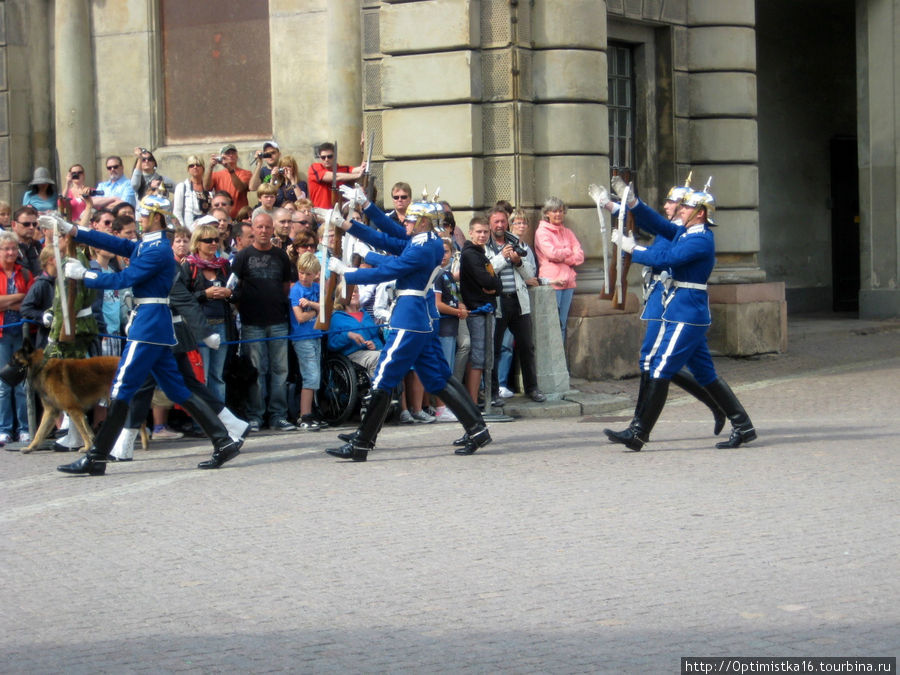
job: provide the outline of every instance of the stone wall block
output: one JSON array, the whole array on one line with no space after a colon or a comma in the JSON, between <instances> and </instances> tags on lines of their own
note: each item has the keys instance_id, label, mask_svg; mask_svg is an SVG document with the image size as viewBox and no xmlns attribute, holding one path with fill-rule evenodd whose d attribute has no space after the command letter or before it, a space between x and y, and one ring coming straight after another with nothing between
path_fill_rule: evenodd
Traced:
<instances>
[{"instance_id":1,"label":"stone wall block","mask_svg":"<svg viewBox=\"0 0 900 675\"><path fill-rule=\"evenodd\" d=\"M116 0L112 2L103 2L101 11L92 11L91 16L93 27L93 33L95 37L111 35L126 35L147 30L149 0Z\"/></svg>"},{"instance_id":2,"label":"stone wall block","mask_svg":"<svg viewBox=\"0 0 900 675\"><path fill-rule=\"evenodd\" d=\"M759 212L755 210L723 210L719 209L716 213L715 220L718 226L714 228L717 252L759 252Z\"/></svg>"},{"instance_id":3,"label":"stone wall block","mask_svg":"<svg viewBox=\"0 0 900 675\"><path fill-rule=\"evenodd\" d=\"M756 77L754 73L740 72L710 72L690 74L690 84L686 89L689 93L690 114L695 117L755 117L757 113L757 98Z\"/></svg>"},{"instance_id":4,"label":"stone wall block","mask_svg":"<svg viewBox=\"0 0 900 675\"><path fill-rule=\"evenodd\" d=\"M723 26L692 28L688 30L688 66L691 71L756 71L756 52L755 31L751 28Z\"/></svg>"},{"instance_id":5,"label":"stone wall block","mask_svg":"<svg viewBox=\"0 0 900 675\"><path fill-rule=\"evenodd\" d=\"M430 192L441 186L441 197L462 210L480 207L483 203L483 168L481 158L450 158L386 162L384 166L383 194L387 194L387 188L402 180L412 186L414 196L419 195L426 184ZM458 222L467 230L467 222L459 218Z\"/></svg>"},{"instance_id":6,"label":"stone wall block","mask_svg":"<svg viewBox=\"0 0 900 675\"><path fill-rule=\"evenodd\" d=\"M620 313L590 317L569 317L567 329L567 350L571 376L590 380L617 379L638 375L638 359L634 356L639 353L644 327L638 313Z\"/></svg>"},{"instance_id":7,"label":"stone wall block","mask_svg":"<svg viewBox=\"0 0 900 675\"><path fill-rule=\"evenodd\" d=\"M713 180L711 190L716 200L716 204L719 209L737 209L746 208L751 209L759 207L759 168L755 165L709 165L698 164L690 166L693 173L692 184L693 188L702 188L711 175Z\"/></svg>"},{"instance_id":8,"label":"stone wall block","mask_svg":"<svg viewBox=\"0 0 900 675\"><path fill-rule=\"evenodd\" d=\"M532 10L533 39L535 48L576 48L605 49L607 42L607 28L606 3L595 0L567 0L563 3L556 0L535 0Z\"/></svg>"},{"instance_id":9,"label":"stone wall block","mask_svg":"<svg viewBox=\"0 0 900 675\"><path fill-rule=\"evenodd\" d=\"M605 52L573 49L569 50L554 50L535 52L533 57L534 91L535 101L564 101L568 100L606 102L608 98L608 90L607 79L597 75L607 72L607 60Z\"/></svg>"},{"instance_id":10,"label":"stone wall block","mask_svg":"<svg viewBox=\"0 0 900 675\"><path fill-rule=\"evenodd\" d=\"M529 288L530 311L532 318L532 332L534 344L538 346L535 350L535 356L538 384L539 389L548 395L554 394L561 395L569 391L569 377L560 329L555 291L547 285Z\"/></svg>"},{"instance_id":11,"label":"stone wall block","mask_svg":"<svg viewBox=\"0 0 900 675\"><path fill-rule=\"evenodd\" d=\"M97 109L98 149L99 155L118 154L124 157L127 164L134 145L147 145L151 143L151 131L153 118L151 114L151 91L146 87L123 86L123 82L150 83L150 66L146 57L149 52L148 33L133 34L113 34L95 38L95 73L109 73L108 64L116 63L116 73L121 73L122 77L102 76L97 79ZM106 176L105 169L96 175Z\"/></svg>"},{"instance_id":12,"label":"stone wall block","mask_svg":"<svg viewBox=\"0 0 900 675\"><path fill-rule=\"evenodd\" d=\"M673 92L674 102L674 111L676 116L683 117L690 117L691 113L691 102L690 95L691 77L687 72L681 71L675 71L673 76L674 82Z\"/></svg>"},{"instance_id":13,"label":"stone wall block","mask_svg":"<svg viewBox=\"0 0 900 675\"><path fill-rule=\"evenodd\" d=\"M755 27L755 0L728 0L724 2L720 0L688 0L688 20L691 25L729 25Z\"/></svg>"},{"instance_id":14,"label":"stone wall block","mask_svg":"<svg viewBox=\"0 0 900 675\"><path fill-rule=\"evenodd\" d=\"M693 163L712 162L756 162L758 158L758 138L756 121L749 119L695 119L690 122L690 145L691 155Z\"/></svg>"},{"instance_id":15,"label":"stone wall block","mask_svg":"<svg viewBox=\"0 0 900 675\"><path fill-rule=\"evenodd\" d=\"M382 118L382 128L385 156L394 158L425 157L482 154L481 106L469 104L414 108L397 108L384 111Z\"/></svg>"},{"instance_id":16,"label":"stone wall block","mask_svg":"<svg viewBox=\"0 0 900 675\"><path fill-rule=\"evenodd\" d=\"M569 208L570 216L574 207L590 207L595 209L595 205L588 195L587 188L590 183L607 184L609 177L607 157L598 155L568 155L564 156L535 156L535 195L537 203L542 204L548 196L555 196L563 200Z\"/></svg>"},{"instance_id":17,"label":"stone wall block","mask_svg":"<svg viewBox=\"0 0 900 675\"><path fill-rule=\"evenodd\" d=\"M296 49L297 35L324 35L326 30L326 12L298 12L295 8L283 7L277 12L270 2L269 36L271 56L270 68L271 86L272 128L275 140L296 138L296 130L301 129L314 138L325 138L333 136L334 132L327 124L316 124L317 118L327 116L327 110L322 110L322 102L318 96L298 95L297 84L297 72L292 68L283 67L282 55L291 53ZM310 73L326 73L326 49L308 50L304 53L304 69ZM292 143L289 150L296 159L311 157L312 149L308 144L301 149ZM321 86L324 93L324 79Z\"/></svg>"},{"instance_id":18,"label":"stone wall block","mask_svg":"<svg viewBox=\"0 0 900 675\"><path fill-rule=\"evenodd\" d=\"M563 153L583 153L608 154L609 150L608 116L606 106L599 104L546 104L534 106L534 148L536 154Z\"/></svg>"},{"instance_id":19,"label":"stone wall block","mask_svg":"<svg viewBox=\"0 0 900 675\"><path fill-rule=\"evenodd\" d=\"M427 105L440 103L477 101L481 99L481 59L479 53L470 51L451 52L389 57L382 61L383 103L387 106Z\"/></svg>"},{"instance_id":20,"label":"stone wall block","mask_svg":"<svg viewBox=\"0 0 900 675\"><path fill-rule=\"evenodd\" d=\"M443 0L439 2L420 2L386 5L380 10L380 29L381 51L386 54L415 53L467 49L480 46L480 0ZM434 29L422 29L427 25Z\"/></svg>"},{"instance_id":21,"label":"stone wall block","mask_svg":"<svg viewBox=\"0 0 900 675\"><path fill-rule=\"evenodd\" d=\"M768 302L750 302L738 304L725 304L711 303L712 324L708 333L708 344L713 353L735 356L747 356L766 353L783 352L787 350L787 302L770 301Z\"/></svg>"},{"instance_id":22,"label":"stone wall block","mask_svg":"<svg viewBox=\"0 0 900 675\"><path fill-rule=\"evenodd\" d=\"M661 12L660 19L664 22L672 24L685 24L687 21L687 4L688 0L666 0L663 4Z\"/></svg>"}]
</instances>

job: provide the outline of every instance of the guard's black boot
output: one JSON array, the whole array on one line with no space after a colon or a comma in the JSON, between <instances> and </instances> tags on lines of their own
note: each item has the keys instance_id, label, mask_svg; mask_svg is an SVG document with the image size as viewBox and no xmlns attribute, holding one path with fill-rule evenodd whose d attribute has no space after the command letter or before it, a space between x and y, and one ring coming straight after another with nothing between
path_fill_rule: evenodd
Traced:
<instances>
[{"instance_id":1,"label":"guard's black boot","mask_svg":"<svg viewBox=\"0 0 900 675\"><path fill-rule=\"evenodd\" d=\"M491 437L480 413L464 387L455 377L451 376L447 381L444 389L439 392L434 392L454 414L462 424L466 431L463 437L453 442L456 447L455 454L464 455L472 454L492 441Z\"/></svg>"},{"instance_id":2,"label":"guard's black boot","mask_svg":"<svg viewBox=\"0 0 900 675\"><path fill-rule=\"evenodd\" d=\"M337 448L326 448L326 454L343 459L351 459L357 462L366 462L368 451L374 448L375 442L392 403L392 392L383 390L375 389L359 428L355 434L341 438L349 441Z\"/></svg>"},{"instance_id":3,"label":"guard's black boot","mask_svg":"<svg viewBox=\"0 0 900 675\"><path fill-rule=\"evenodd\" d=\"M718 435L723 428L726 420L726 415L716 402L707 389L700 385L692 375L683 369L672 377L672 382L696 398L710 409L713 414L714 420L714 435Z\"/></svg>"},{"instance_id":4,"label":"guard's black boot","mask_svg":"<svg viewBox=\"0 0 900 675\"><path fill-rule=\"evenodd\" d=\"M605 433L611 441L624 444L633 438L635 430L639 417L644 405L647 384L650 379L650 375L648 371L642 370L640 374L639 389L633 418L629 425L625 430L618 432L608 429L604 429Z\"/></svg>"},{"instance_id":5,"label":"guard's black boot","mask_svg":"<svg viewBox=\"0 0 900 675\"><path fill-rule=\"evenodd\" d=\"M112 399L107 409L107 415L98 432L91 447L83 457L72 463L58 466L58 471L78 475L104 475L109 454L123 427L129 410L129 402L118 399Z\"/></svg>"},{"instance_id":6,"label":"guard's black boot","mask_svg":"<svg viewBox=\"0 0 900 675\"><path fill-rule=\"evenodd\" d=\"M649 436L665 404L670 380L662 379L650 379L646 384L643 403L639 417L631 423L628 429L622 432L614 432L608 429L604 430L609 440L615 443L620 443L635 451L640 451L645 443L649 442Z\"/></svg>"},{"instance_id":7,"label":"guard's black boot","mask_svg":"<svg viewBox=\"0 0 900 675\"><path fill-rule=\"evenodd\" d=\"M223 423L209 405L193 393L190 398L180 404L200 426L213 444L214 450L210 459L198 463L198 469L216 469L239 454L243 439L236 441L232 439Z\"/></svg>"},{"instance_id":8,"label":"guard's black boot","mask_svg":"<svg viewBox=\"0 0 900 675\"><path fill-rule=\"evenodd\" d=\"M705 387L732 423L732 430L728 440L717 443L716 447L721 449L738 447L743 443L749 442L757 438L755 429L747 413L729 386L721 377Z\"/></svg>"}]
</instances>

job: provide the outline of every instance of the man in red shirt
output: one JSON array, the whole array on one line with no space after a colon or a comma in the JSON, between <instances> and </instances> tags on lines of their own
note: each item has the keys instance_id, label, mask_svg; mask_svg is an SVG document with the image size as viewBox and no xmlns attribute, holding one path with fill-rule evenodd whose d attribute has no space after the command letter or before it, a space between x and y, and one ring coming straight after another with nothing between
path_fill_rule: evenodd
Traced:
<instances>
[{"instance_id":1,"label":"man in red shirt","mask_svg":"<svg viewBox=\"0 0 900 675\"><path fill-rule=\"evenodd\" d=\"M249 182L252 175L250 171L237 167L238 156L236 147L232 144L227 144L222 149L219 155L212 155L204 179L204 185L207 190L224 191L230 195L233 201L230 214L232 219L236 218L238 211L248 204L247 194ZM214 171L217 164L221 166L220 170Z\"/></svg>"},{"instance_id":2,"label":"man in red shirt","mask_svg":"<svg viewBox=\"0 0 900 675\"><path fill-rule=\"evenodd\" d=\"M321 161L312 164L309 169L308 176L309 197L315 207L328 209L332 207L331 191L335 161L335 149L333 143L327 142L320 145L318 151L318 156ZM352 168L346 165L338 165L337 170L337 177L338 183L356 180L360 178L365 170L367 163L363 162L360 166Z\"/></svg>"}]
</instances>

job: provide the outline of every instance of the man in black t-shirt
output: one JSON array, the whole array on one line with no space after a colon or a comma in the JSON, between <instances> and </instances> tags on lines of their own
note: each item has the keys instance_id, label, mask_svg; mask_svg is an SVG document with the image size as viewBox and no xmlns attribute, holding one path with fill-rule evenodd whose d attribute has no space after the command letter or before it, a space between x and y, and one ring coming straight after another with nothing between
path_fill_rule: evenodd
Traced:
<instances>
[{"instance_id":1,"label":"man in black t-shirt","mask_svg":"<svg viewBox=\"0 0 900 675\"><path fill-rule=\"evenodd\" d=\"M241 322L242 339L277 338L272 340L245 343L243 347L258 371L257 382L250 389L247 409L252 432L259 429L267 412L270 429L281 431L293 431L297 428L287 420L286 380L288 372L288 346L289 324L288 320L290 284L294 277L288 255L280 248L273 246L274 226L270 215L262 213L253 218L252 227L254 238L253 244L239 251L234 258L232 270L238 281L235 291ZM263 398L267 379L269 396L267 409Z\"/></svg>"}]
</instances>

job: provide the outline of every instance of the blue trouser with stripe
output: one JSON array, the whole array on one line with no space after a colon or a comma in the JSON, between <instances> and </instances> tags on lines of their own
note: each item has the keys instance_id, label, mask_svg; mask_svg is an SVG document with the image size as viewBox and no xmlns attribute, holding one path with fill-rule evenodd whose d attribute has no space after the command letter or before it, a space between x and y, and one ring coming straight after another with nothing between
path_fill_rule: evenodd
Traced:
<instances>
[{"instance_id":1,"label":"blue trouser with stripe","mask_svg":"<svg viewBox=\"0 0 900 675\"><path fill-rule=\"evenodd\" d=\"M111 389L111 398L128 402L151 374L159 386L172 402L179 404L190 398L191 393L187 388L180 373L171 347L141 342L133 342L129 340L125 345Z\"/></svg>"},{"instance_id":2,"label":"blue trouser with stripe","mask_svg":"<svg viewBox=\"0 0 900 675\"><path fill-rule=\"evenodd\" d=\"M699 326L676 322L663 321L661 328L654 341L655 351L650 356L650 374L652 379L669 379L686 366L701 386L706 386L717 379L717 374L707 345L706 336L709 326ZM642 369L644 369L644 356L642 352ZM648 335L652 329L648 326Z\"/></svg>"},{"instance_id":3,"label":"blue trouser with stripe","mask_svg":"<svg viewBox=\"0 0 900 675\"><path fill-rule=\"evenodd\" d=\"M415 370L428 393L442 392L452 373L444 356L437 331L421 333L401 329L392 331L382 352L373 381L374 388L390 391L399 384L412 367Z\"/></svg>"}]
</instances>

